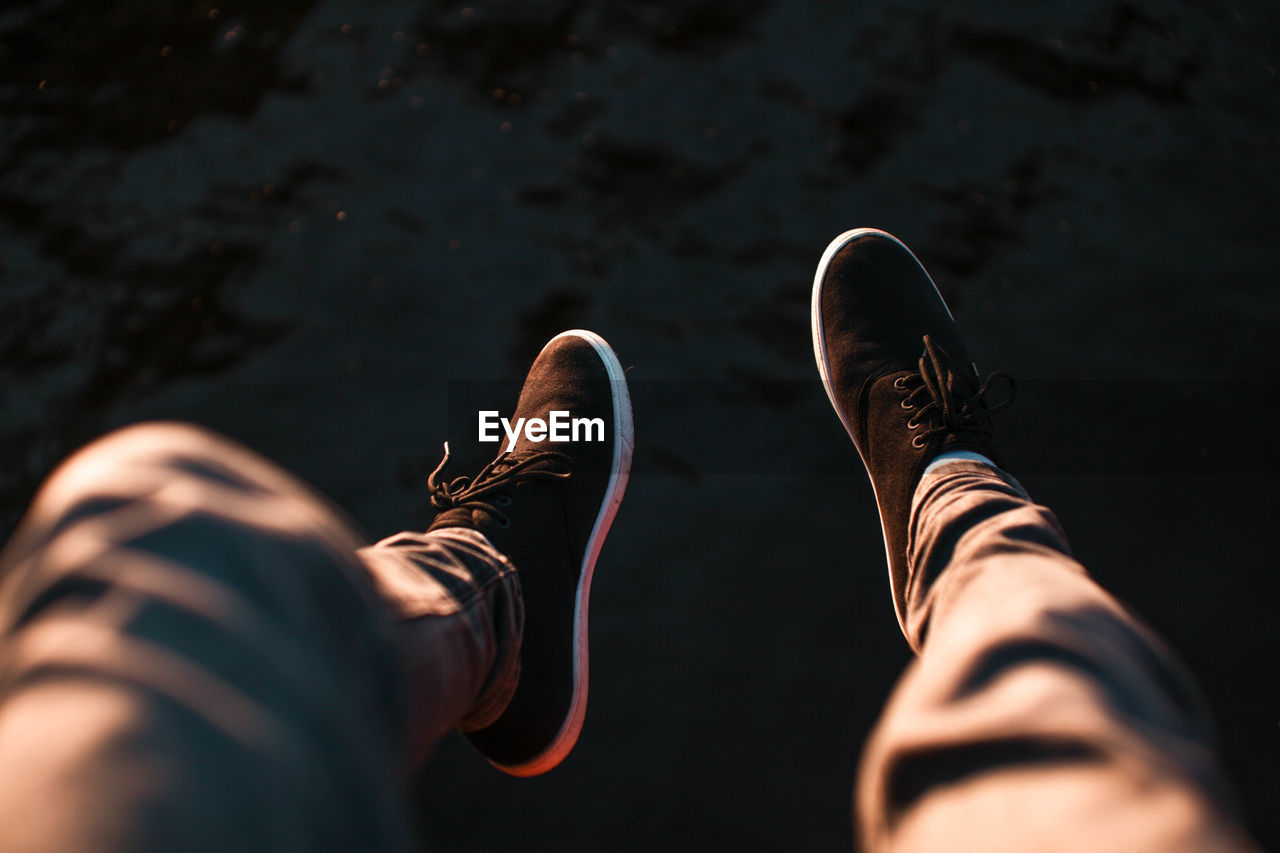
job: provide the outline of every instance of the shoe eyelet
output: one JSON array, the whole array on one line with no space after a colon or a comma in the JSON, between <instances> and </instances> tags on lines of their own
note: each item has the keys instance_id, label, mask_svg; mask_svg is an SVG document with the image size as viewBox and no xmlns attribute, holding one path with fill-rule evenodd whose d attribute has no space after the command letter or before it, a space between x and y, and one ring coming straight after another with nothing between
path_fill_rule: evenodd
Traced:
<instances>
[{"instance_id":1,"label":"shoe eyelet","mask_svg":"<svg viewBox=\"0 0 1280 853\"><path fill-rule=\"evenodd\" d=\"M905 410L911 410L915 408L914 404L910 403L909 398L905 398L900 402L901 407Z\"/></svg>"},{"instance_id":2,"label":"shoe eyelet","mask_svg":"<svg viewBox=\"0 0 1280 853\"><path fill-rule=\"evenodd\" d=\"M510 518L503 518L497 519L496 523L499 528L506 529L510 527L511 523Z\"/></svg>"},{"instance_id":3,"label":"shoe eyelet","mask_svg":"<svg viewBox=\"0 0 1280 853\"><path fill-rule=\"evenodd\" d=\"M495 504L501 506L510 506L512 502L511 496L506 494L501 494L495 497Z\"/></svg>"},{"instance_id":4,"label":"shoe eyelet","mask_svg":"<svg viewBox=\"0 0 1280 853\"><path fill-rule=\"evenodd\" d=\"M902 390L905 389L905 381L907 377L904 375L895 379L893 383L893 387L898 390Z\"/></svg>"},{"instance_id":5,"label":"shoe eyelet","mask_svg":"<svg viewBox=\"0 0 1280 853\"><path fill-rule=\"evenodd\" d=\"M926 443L924 435L918 434L913 439L911 443L914 448L919 449L923 449Z\"/></svg>"},{"instance_id":6,"label":"shoe eyelet","mask_svg":"<svg viewBox=\"0 0 1280 853\"><path fill-rule=\"evenodd\" d=\"M908 429L913 431L919 428L920 424L916 417L912 417L907 423Z\"/></svg>"}]
</instances>

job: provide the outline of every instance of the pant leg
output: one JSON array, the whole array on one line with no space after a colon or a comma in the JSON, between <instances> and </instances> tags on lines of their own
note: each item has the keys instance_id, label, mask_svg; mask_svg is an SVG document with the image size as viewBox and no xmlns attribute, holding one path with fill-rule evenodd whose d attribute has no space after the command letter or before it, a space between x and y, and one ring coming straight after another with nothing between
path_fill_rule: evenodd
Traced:
<instances>
[{"instance_id":1,"label":"pant leg","mask_svg":"<svg viewBox=\"0 0 1280 853\"><path fill-rule=\"evenodd\" d=\"M179 425L149 425L122 431L79 453L50 478L0 559L0 848L7 851L128 850L407 850L414 844L402 803L402 773L410 743L468 704L467 694L496 681L491 671L475 672L502 654L486 646L494 632L474 634L477 646L440 645L441 658L468 650L472 667L436 662L429 651L414 650L413 639L462 636L456 628L496 597L479 591L468 598L442 593L430 573L414 579L408 566L441 566L464 591L471 566L496 566L479 542L454 552L435 542L425 549L365 548L347 524L302 485L249 452L206 433ZM451 674L427 688L407 684L422 669Z\"/></svg>"},{"instance_id":2,"label":"pant leg","mask_svg":"<svg viewBox=\"0 0 1280 853\"><path fill-rule=\"evenodd\" d=\"M972 461L942 465L923 480L915 493L909 546L912 572L906 620L907 639L920 654L898 685L863 754L856 805L863 843L868 850L921 851L1206 851L1255 849L1241 828L1215 754L1208 712L1192 680L1161 642L1093 581L1071 555L1058 522L1046 508L1035 505L1013 479Z\"/></svg>"},{"instance_id":3,"label":"pant leg","mask_svg":"<svg viewBox=\"0 0 1280 853\"><path fill-rule=\"evenodd\" d=\"M517 686L524 613L518 577L512 564L479 532L463 528L446 528L429 533L403 532L361 550L358 555L373 578L381 598L392 606L399 629L402 664L409 708L407 760L410 766L421 761L440 738L455 726L465 731L487 727L503 712Z\"/></svg>"}]
</instances>

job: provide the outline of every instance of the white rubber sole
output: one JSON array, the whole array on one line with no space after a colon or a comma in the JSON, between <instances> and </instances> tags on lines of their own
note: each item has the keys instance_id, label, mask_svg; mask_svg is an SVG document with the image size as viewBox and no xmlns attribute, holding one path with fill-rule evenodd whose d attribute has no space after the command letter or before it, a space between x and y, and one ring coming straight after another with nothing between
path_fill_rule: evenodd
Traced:
<instances>
[{"instance_id":1,"label":"white rubber sole","mask_svg":"<svg viewBox=\"0 0 1280 853\"><path fill-rule=\"evenodd\" d=\"M590 344L605 365L612 392L614 444L610 475L605 494L589 537L583 559L574 612L574 689L569 714L548 747L531 761L518 765L504 765L491 761L495 767L513 776L528 777L545 773L561 763L577 742L584 722L589 684L588 607L594 568L606 537L623 499L628 481L634 447L634 431L631 402L623 368L613 350L602 337L588 330L570 330L554 336L544 349L563 337L577 337Z\"/></svg>"},{"instance_id":2,"label":"white rubber sole","mask_svg":"<svg viewBox=\"0 0 1280 853\"><path fill-rule=\"evenodd\" d=\"M932 279L923 265L915 255L902 241L885 231L873 228L857 228L842 233L831 242L823 253L815 273L811 299L811 334L818 371L828 398L858 451L868 475L879 512L880 503L866 458L857 444L853 428L835 397L830 378L830 366L821 321L822 286L830 262L843 247L853 240L868 234L875 234L889 239L901 246L916 263L933 288L950 319L954 318ZM892 589L892 563L884 517L880 512L882 536L884 542L886 565L890 574L890 591L899 623L905 634L906 628L903 614L898 611L897 602Z\"/></svg>"}]
</instances>

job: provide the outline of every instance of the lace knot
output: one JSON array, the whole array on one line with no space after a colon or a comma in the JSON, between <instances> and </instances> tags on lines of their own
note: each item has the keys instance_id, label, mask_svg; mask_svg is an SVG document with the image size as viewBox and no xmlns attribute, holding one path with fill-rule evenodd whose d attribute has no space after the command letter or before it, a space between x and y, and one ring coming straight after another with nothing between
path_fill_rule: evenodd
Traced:
<instances>
[{"instance_id":1,"label":"lace knot","mask_svg":"<svg viewBox=\"0 0 1280 853\"><path fill-rule=\"evenodd\" d=\"M953 356L926 335L923 339L924 349L918 362L919 372L905 377L907 385L914 385L903 401L903 408L918 410L910 423L925 427L916 440L922 442L933 434L963 432L991 433L990 416L1011 406L1016 395L1016 381L1006 371L994 371L981 381L973 365L960 365ZM1006 384L1007 396L994 404L987 397L995 384L1002 381Z\"/></svg>"}]
</instances>

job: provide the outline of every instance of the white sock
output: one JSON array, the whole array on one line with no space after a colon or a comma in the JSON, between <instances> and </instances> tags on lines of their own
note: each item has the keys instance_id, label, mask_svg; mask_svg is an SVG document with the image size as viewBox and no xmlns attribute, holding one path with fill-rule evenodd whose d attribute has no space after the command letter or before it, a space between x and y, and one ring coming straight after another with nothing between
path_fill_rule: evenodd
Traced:
<instances>
[{"instance_id":1,"label":"white sock","mask_svg":"<svg viewBox=\"0 0 1280 853\"><path fill-rule=\"evenodd\" d=\"M999 470L998 466L989 458L984 455L972 451L958 450L943 453L934 459L926 468L922 474L922 478L929 475L934 469L949 462L958 461L972 461L982 463L995 470Z\"/></svg>"}]
</instances>

